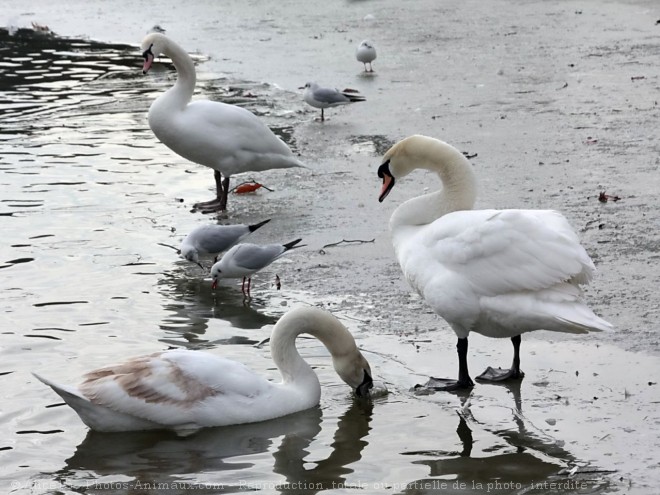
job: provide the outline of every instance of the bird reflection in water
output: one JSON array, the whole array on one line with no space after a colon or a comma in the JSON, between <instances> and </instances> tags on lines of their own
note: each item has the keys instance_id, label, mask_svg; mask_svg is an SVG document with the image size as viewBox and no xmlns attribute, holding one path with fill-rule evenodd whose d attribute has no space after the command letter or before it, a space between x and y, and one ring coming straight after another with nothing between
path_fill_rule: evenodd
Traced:
<instances>
[{"instance_id":1,"label":"bird reflection in water","mask_svg":"<svg viewBox=\"0 0 660 495\"><path fill-rule=\"evenodd\" d=\"M373 408L371 401L355 399L347 411L339 418L330 455L310 468L306 468L309 447L322 430L322 412L319 406L284 417L259 423L204 429L194 435L182 438L171 432L161 431L122 433L101 433L90 431L63 468L54 475L63 486L93 488L118 479L131 479L122 483L127 487L144 486L169 486L193 484L202 489L207 485L222 486L222 492L249 489L249 480L273 480L268 483L285 489L289 486L318 487L304 492L310 494L345 482L345 475L354 471L348 466L361 459L362 451L367 444L363 438L367 436ZM275 462L271 465L270 455L259 455L270 453ZM269 472L285 477L272 476Z\"/></svg>"},{"instance_id":2,"label":"bird reflection in water","mask_svg":"<svg viewBox=\"0 0 660 495\"><path fill-rule=\"evenodd\" d=\"M554 482L557 488L551 493L587 493L579 489L587 487L588 493L599 493L606 489L607 483L605 479L586 479L581 473L603 472L584 469L578 472L578 464L583 465L555 439L546 436L531 424L522 413L521 380L491 385L505 387L513 397L515 406L512 410L515 427L488 431L506 442L498 446L490 444L489 449L473 454L475 443L471 426L478 425L483 430L484 425L475 420L470 409L472 391L458 392L463 407L458 411L459 421L456 432L462 447L460 451L428 451L406 452L407 455L431 457L436 458L412 462L430 467L429 477L409 483L402 493L409 494L443 493L470 494L494 493L498 495L546 493L549 484ZM579 477L573 477L577 471Z\"/></svg>"},{"instance_id":3,"label":"bird reflection in water","mask_svg":"<svg viewBox=\"0 0 660 495\"><path fill-rule=\"evenodd\" d=\"M248 330L259 330L265 326L275 324L280 315L271 315L266 313L266 305L256 298L246 305L244 299L233 291L210 291L208 281L198 277L189 277L182 273L177 271L169 273L159 280L158 287L159 292L164 296L163 307L169 314L161 323L161 329L169 332L180 333L186 340L197 348L200 341L200 335L205 334L211 319L219 319L225 321L233 328ZM181 341L177 334L176 338L161 340L174 345L181 345ZM261 341L263 336L259 336L254 342L223 342L226 343L255 343Z\"/></svg>"}]
</instances>

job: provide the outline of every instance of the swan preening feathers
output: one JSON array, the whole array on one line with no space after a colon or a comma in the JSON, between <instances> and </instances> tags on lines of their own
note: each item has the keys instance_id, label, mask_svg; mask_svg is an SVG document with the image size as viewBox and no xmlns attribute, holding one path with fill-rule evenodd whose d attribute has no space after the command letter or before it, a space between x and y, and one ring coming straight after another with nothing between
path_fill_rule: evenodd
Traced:
<instances>
[{"instance_id":1,"label":"swan preening feathers","mask_svg":"<svg viewBox=\"0 0 660 495\"><path fill-rule=\"evenodd\" d=\"M87 373L78 387L59 385L43 377L35 376L62 397L91 429L104 432L158 429L170 429L182 434L189 434L201 428L256 422L272 419L310 408L319 404L321 393L319 379L308 363L301 357L295 345L296 336L306 333L318 338L329 350L336 373L360 396L367 396L373 384L370 366L357 347L351 334L336 317L326 311L310 307L298 307L283 315L273 329L270 341L271 355L282 376L281 382L275 383L255 373L240 363L205 352L177 349L134 358L123 363L98 369Z\"/></svg>"},{"instance_id":2,"label":"swan preening feathers","mask_svg":"<svg viewBox=\"0 0 660 495\"><path fill-rule=\"evenodd\" d=\"M191 57L180 46L161 33L151 33L143 39L142 46L144 60L143 73L147 73L156 57L163 54L171 59L177 71L177 80L173 87L157 98L150 107L148 116L149 124L156 137L173 151L186 159L213 169L216 183L217 197L213 200L194 205L201 211L210 212L226 209L230 176L241 172L260 171L279 168L302 167L302 163L296 158L286 144L281 140L256 116L244 108L219 102L204 100L191 101L196 81L195 67Z\"/></svg>"},{"instance_id":3,"label":"swan preening feathers","mask_svg":"<svg viewBox=\"0 0 660 495\"><path fill-rule=\"evenodd\" d=\"M458 380L431 379L428 386L435 389L451 390L473 386L467 367L468 334L475 331L487 337L511 337L514 348L513 365L507 370L488 368L478 379L496 381L523 376L519 364L520 334L542 329L560 332L579 333L611 329L611 325L593 313L583 301L580 285L590 281L596 268L565 217L556 211L512 209L500 210L472 210L477 196L476 177L468 160L455 148L437 139L416 135L399 141L385 153L377 174L383 181L379 202L387 197L397 181L416 169L424 169L437 173L442 183L442 189L407 200L397 208L391 216L390 227L393 245L405 278L437 314L447 321L458 337L459 371Z\"/></svg>"}]
</instances>

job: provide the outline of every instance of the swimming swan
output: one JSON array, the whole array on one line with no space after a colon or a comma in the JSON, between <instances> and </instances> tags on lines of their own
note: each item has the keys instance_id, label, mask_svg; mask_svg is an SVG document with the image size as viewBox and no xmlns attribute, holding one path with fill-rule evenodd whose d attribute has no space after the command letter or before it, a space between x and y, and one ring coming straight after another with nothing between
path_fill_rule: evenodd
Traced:
<instances>
[{"instance_id":1,"label":"swimming swan","mask_svg":"<svg viewBox=\"0 0 660 495\"><path fill-rule=\"evenodd\" d=\"M503 210L472 210L477 196L476 178L470 163L457 149L442 141L415 134L398 142L385 153L377 174L383 181L379 199L380 203L388 196L397 181L416 169L425 169L437 173L443 185L443 189L410 199L399 206L390 217L390 228L393 245L405 278L439 316L447 321L458 337L457 349L459 358L458 380L432 379L425 386L437 390L454 390L473 386L467 367L468 334L473 331L494 338L511 338L514 348L513 365L507 370L488 368L477 380L498 381L521 377L519 350L522 333L542 329L560 332L579 333L612 329L611 325L594 314L583 301L580 285L591 281L595 267L566 218L556 211L511 209Z\"/></svg>"},{"instance_id":2,"label":"swimming swan","mask_svg":"<svg viewBox=\"0 0 660 495\"><path fill-rule=\"evenodd\" d=\"M273 329L270 341L272 359L282 375L282 382L274 383L255 373L240 363L204 352L181 349L170 350L133 358L123 363L98 369L85 374L79 388L56 384L36 374L38 379L49 386L73 408L85 424L94 430L106 432L157 429L171 429L180 434L188 434L204 427L223 426L269 420L316 406L320 403L321 390L318 376L299 354L294 342L300 333L307 333L319 339L330 351L336 373L360 396L366 396L373 385L369 363L359 351L351 334L333 315L317 308L298 307L283 315Z\"/></svg>"},{"instance_id":3,"label":"swimming swan","mask_svg":"<svg viewBox=\"0 0 660 495\"><path fill-rule=\"evenodd\" d=\"M158 139L176 153L188 160L214 169L217 195L216 199L207 202L197 203L194 207L205 212L226 210L230 176L242 172L305 166L293 154L286 144L281 140L257 117L246 109L233 105L207 100L191 101L196 81L195 67L191 58L180 46L161 33L151 33L144 38L141 45L144 59L143 73L147 74L155 58L163 54L171 59L177 71L178 77L175 85L153 102L148 113L149 125Z\"/></svg>"}]
</instances>

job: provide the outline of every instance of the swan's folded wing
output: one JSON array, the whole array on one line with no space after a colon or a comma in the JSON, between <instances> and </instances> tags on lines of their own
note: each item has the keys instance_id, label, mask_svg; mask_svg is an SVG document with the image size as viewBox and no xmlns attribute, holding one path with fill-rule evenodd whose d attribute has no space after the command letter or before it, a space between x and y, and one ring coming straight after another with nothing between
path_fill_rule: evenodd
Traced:
<instances>
[{"instance_id":1,"label":"swan's folded wing","mask_svg":"<svg viewBox=\"0 0 660 495\"><path fill-rule=\"evenodd\" d=\"M474 287L475 292L485 295L495 295L512 292L546 288L563 282L586 283L591 279L594 269L593 262L580 244L576 234L565 218L558 212L547 210L480 210L451 213L431 224L420 235L419 241L428 251L433 261L442 264L444 269L459 274Z\"/></svg>"},{"instance_id":2,"label":"swan's folded wing","mask_svg":"<svg viewBox=\"0 0 660 495\"><path fill-rule=\"evenodd\" d=\"M199 100L189 104L180 124L182 127L190 129L200 128L198 132L185 136L192 148L208 149L212 148L216 151L218 160L227 168L242 163L245 169L238 167L233 173L249 170L259 171L271 168L291 167L302 165L294 156L289 147L254 114L242 107L205 100Z\"/></svg>"},{"instance_id":3,"label":"swan's folded wing","mask_svg":"<svg viewBox=\"0 0 660 495\"><path fill-rule=\"evenodd\" d=\"M79 387L80 392L91 401L122 413L131 415L165 425L193 422L199 408L220 398L232 402L240 402L266 393L270 387L270 382L256 374L240 363L201 352L182 350L173 350L135 358L118 365L105 367L86 374L83 382Z\"/></svg>"}]
</instances>

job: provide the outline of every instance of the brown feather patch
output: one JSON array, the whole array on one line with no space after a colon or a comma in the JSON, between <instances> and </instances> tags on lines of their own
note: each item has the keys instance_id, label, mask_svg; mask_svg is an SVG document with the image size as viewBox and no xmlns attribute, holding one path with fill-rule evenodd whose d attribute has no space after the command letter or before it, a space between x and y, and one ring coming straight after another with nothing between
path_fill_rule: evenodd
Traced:
<instances>
[{"instance_id":1,"label":"brown feather patch","mask_svg":"<svg viewBox=\"0 0 660 495\"><path fill-rule=\"evenodd\" d=\"M155 353L150 355L137 357L120 364L108 366L88 373L84 376L84 381L79 387L82 393L95 403L103 404L103 400L98 396L97 389L101 382L108 380L113 380L131 397L142 400L147 403L168 404L184 407L191 407L197 402L220 393L216 390L201 383L188 375L174 363L165 360L168 371L168 375L164 381L168 381L178 388L181 393L181 397L174 397L168 394L157 391L148 384L147 379L152 373L151 363L154 358L159 358L163 353Z\"/></svg>"}]
</instances>

